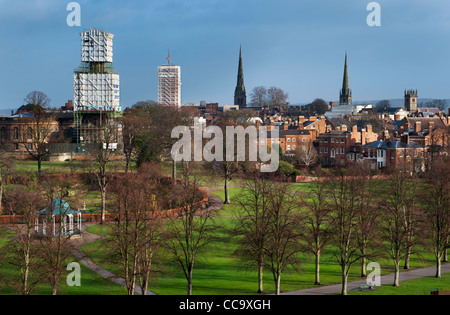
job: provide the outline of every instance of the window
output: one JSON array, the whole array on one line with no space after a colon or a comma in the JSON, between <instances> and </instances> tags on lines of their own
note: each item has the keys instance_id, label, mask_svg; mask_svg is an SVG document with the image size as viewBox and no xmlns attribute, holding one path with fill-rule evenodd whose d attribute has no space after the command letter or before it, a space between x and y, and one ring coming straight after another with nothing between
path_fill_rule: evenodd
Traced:
<instances>
[{"instance_id":1,"label":"window","mask_svg":"<svg viewBox=\"0 0 450 315\"><path fill-rule=\"evenodd\" d=\"M6 141L7 139L7 130L4 126L1 130L1 140L2 140Z\"/></svg>"},{"instance_id":2,"label":"window","mask_svg":"<svg viewBox=\"0 0 450 315\"><path fill-rule=\"evenodd\" d=\"M292 147L294 151L296 149L296 145L294 145Z\"/></svg>"},{"instance_id":3,"label":"window","mask_svg":"<svg viewBox=\"0 0 450 315\"><path fill-rule=\"evenodd\" d=\"M289 144L287 147L287 151L291 151L291 146Z\"/></svg>"},{"instance_id":4,"label":"window","mask_svg":"<svg viewBox=\"0 0 450 315\"><path fill-rule=\"evenodd\" d=\"M306 142L306 138L302 138L302 142Z\"/></svg>"},{"instance_id":5,"label":"window","mask_svg":"<svg viewBox=\"0 0 450 315\"><path fill-rule=\"evenodd\" d=\"M344 154L344 149L342 146L340 149L340 153L343 154Z\"/></svg>"},{"instance_id":6,"label":"window","mask_svg":"<svg viewBox=\"0 0 450 315\"><path fill-rule=\"evenodd\" d=\"M328 153L328 147L325 147L324 149L324 153Z\"/></svg>"},{"instance_id":7,"label":"window","mask_svg":"<svg viewBox=\"0 0 450 315\"><path fill-rule=\"evenodd\" d=\"M16 126L14 129L14 140L18 140L19 138L19 130Z\"/></svg>"},{"instance_id":8,"label":"window","mask_svg":"<svg viewBox=\"0 0 450 315\"><path fill-rule=\"evenodd\" d=\"M335 157L336 153L334 148L332 149L331 150L330 156L333 158Z\"/></svg>"},{"instance_id":9,"label":"window","mask_svg":"<svg viewBox=\"0 0 450 315\"><path fill-rule=\"evenodd\" d=\"M326 137L324 140L324 143L328 143L328 139Z\"/></svg>"},{"instance_id":10,"label":"window","mask_svg":"<svg viewBox=\"0 0 450 315\"><path fill-rule=\"evenodd\" d=\"M331 143L335 143L335 139L333 138L331 138Z\"/></svg>"},{"instance_id":11,"label":"window","mask_svg":"<svg viewBox=\"0 0 450 315\"><path fill-rule=\"evenodd\" d=\"M343 137L341 140L341 143L345 143L345 139Z\"/></svg>"},{"instance_id":12,"label":"window","mask_svg":"<svg viewBox=\"0 0 450 315\"><path fill-rule=\"evenodd\" d=\"M291 142L291 138L287 138L287 142Z\"/></svg>"},{"instance_id":13,"label":"window","mask_svg":"<svg viewBox=\"0 0 450 315\"><path fill-rule=\"evenodd\" d=\"M296 138L292 138L292 142L296 142Z\"/></svg>"}]
</instances>

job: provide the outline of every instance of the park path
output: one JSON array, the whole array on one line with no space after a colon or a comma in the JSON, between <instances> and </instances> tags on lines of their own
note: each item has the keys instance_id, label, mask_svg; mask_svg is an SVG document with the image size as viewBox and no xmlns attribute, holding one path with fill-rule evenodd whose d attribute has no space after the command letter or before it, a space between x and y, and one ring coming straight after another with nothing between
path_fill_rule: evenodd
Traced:
<instances>
[{"instance_id":1,"label":"park path","mask_svg":"<svg viewBox=\"0 0 450 315\"><path fill-rule=\"evenodd\" d=\"M282 295L321 295L340 294L342 289L342 284L336 284L338 285L324 286L314 288L301 290L290 292L282 293ZM435 265L430 267L422 268L406 271L400 272L400 282L421 278L426 277L434 277L436 273L436 269ZM357 290L361 285L367 285L366 280L359 280L359 281L348 282L348 292L353 290ZM394 274L390 274L388 275L381 276L381 284L385 285L394 284ZM450 273L450 264L443 264L441 267L441 274Z\"/></svg>"},{"instance_id":2,"label":"park path","mask_svg":"<svg viewBox=\"0 0 450 315\"><path fill-rule=\"evenodd\" d=\"M119 277L98 265L84 253L82 252L81 248L86 244L98 241L104 240L105 237L87 232L86 229L89 226L94 224L86 224L82 229L82 233L83 237L77 240L73 240L73 247L71 250L72 253L78 261L91 270L104 277L126 288L126 283L125 279ZM142 289L137 284L135 287L135 293L142 296ZM157 295L150 291L147 291L147 295Z\"/></svg>"}]
</instances>

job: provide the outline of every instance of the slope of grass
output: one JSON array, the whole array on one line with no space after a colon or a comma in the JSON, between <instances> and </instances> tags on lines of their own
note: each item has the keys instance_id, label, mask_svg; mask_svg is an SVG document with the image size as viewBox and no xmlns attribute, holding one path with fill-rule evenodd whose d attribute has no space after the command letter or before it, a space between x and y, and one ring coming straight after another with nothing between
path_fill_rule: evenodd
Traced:
<instances>
[{"instance_id":1,"label":"slope of grass","mask_svg":"<svg viewBox=\"0 0 450 315\"><path fill-rule=\"evenodd\" d=\"M126 290L120 286L85 267L85 266L81 264L81 287L70 287L67 285L66 278L72 271L68 271L64 273L60 282L58 293L58 295L121 295L126 294ZM1 265L0 274L1 279L16 279L19 273L16 267L6 262ZM10 237L14 236L14 233L10 230L0 228L0 248L6 245ZM31 295L47 295L51 294L51 287L47 284L43 283L38 285ZM4 283L0 283L0 295L17 295L18 291L13 287ZM73 256L67 263L78 262Z\"/></svg>"}]
</instances>

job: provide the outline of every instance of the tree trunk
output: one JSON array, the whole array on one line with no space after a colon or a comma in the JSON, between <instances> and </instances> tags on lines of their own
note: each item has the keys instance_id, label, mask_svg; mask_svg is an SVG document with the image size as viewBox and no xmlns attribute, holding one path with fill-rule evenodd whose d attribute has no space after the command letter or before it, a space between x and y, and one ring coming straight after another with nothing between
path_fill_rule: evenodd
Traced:
<instances>
[{"instance_id":1,"label":"tree trunk","mask_svg":"<svg viewBox=\"0 0 450 315\"><path fill-rule=\"evenodd\" d=\"M363 257L361 259L361 277L367 277L366 263L366 259L365 254L366 254L366 250L364 247L362 250L362 255Z\"/></svg>"},{"instance_id":2,"label":"tree trunk","mask_svg":"<svg viewBox=\"0 0 450 315\"><path fill-rule=\"evenodd\" d=\"M446 241L446 245L447 245L444 251L443 260L443 262L448 262L448 246L449 238L447 237Z\"/></svg>"},{"instance_id":3,"label":"tree trunk","mask_svg":"<svg viewBox=\"0 0 450 315\"><path fill-rule=\"evenodd\" d=\"M344 265L342 268L342 288L341 295L347 295L348 277L347 279L346 268Z\"/></svg>"},{"instance_id":4,"label":"tree trunk","mask_svg":"<svg viewBox=\"0 0 450 315\"><path fill-rule=\"evenodd\" d=\"M434 277L438 278L441 278L441 261L442 259L441 254L437 254L439 255L436 255L436 276Z\"/></svg>"},{"instance_id":5,"label":"tree trunk","mask_svg":"<svg viewBox=\"0 0 450 315\"><path fill-rule=\"evenodd\" d=\"M395 287L399 287L400 285L399 286L400 270L400 261L395 261L395 267L394 282L393 286Z\"/></svg>"},{"instance_id":6,"label":"tree trunk","mask_svg":"<svg viewBox=\"0 0 450 315\"><path fill-rule=\"evenodd\" d=\"M263 270L264 268L262 262L260 262L258 268L258 292L256 293L262 294L263 292Z\"/></svg>"},{"instance_id":7,"label":"tree trunk","mask_svg":"<svg viewBox=\"0 0 450 315\"><path fill-rule=\"evenodd\" d=\"M176 166L177 168L176 162L177 161L173 160L172 165L172 178L173 184L176 184L177 172Z\"/></svg>"},{"instance_id":8,"label":"tree trunk","mask_svg":"<svg viewBox=\"0 0 450 315\"><path fill-rule=\"evenodd\" d=\"M281 291L281 273L279 272L278 271L275 285L276 287L276 295L279 296Z\"/></svg>"},{"instance_id":9,"label":"tree trunk","mask_svg":"<svg viewBox=\"0 0 450 315\"><path fill-rule=\"evenodd\" d=\"M229 179L227 178L225 178L225 183L224 187L225 193L225 199L224 203L226 204L230 204L229 189Z\"/></svg>"},{"instance_id":10,"label":"tree trunk","mask_svg":"<svg viewBox=\"0 0 450 315\"><path fill-rule=\"evenodd\" d=\"M190 269L188 275L188 290L187 295L190 296L192 295L192 269Z\"/></svg>"},{"instance_id":11,"label":"tree trunk","mask_svg":"<svg viewBox=\"0 0 450 315\"><path fill-rule=\"evenodd\" d=\"M316 253L315 258L315 285L320 285L320 254L321 256L320 250Z\"/></svg>"},{"instance_id":12,"label":"tree trunk","mask_svg":"<svg viewBox=\"0 0 450 315\"><path fill-rule=\"evenodd\" d=\"M406 255L405 259L405 263L404 268L405 270L409 270L410 268L410 264L411 248L409 247L408 246Z\"/></svg>"},{"instance_id":13,"label":"tree trunk","mask_svg":"<svg viewBox=\"0 0 450 315\"><path fill-rule=\"evenodd\" d=\"M2 211L2 205L3 189L3 181L4 180L0 179L0 216L3 212Z\"/></svg>"},{"instance_id":14,"label":"tree trunk","mask_svg":"<svg viewBox=\"0 0 450 315\"><path fill-rule=\"evenodd\" d=\"M106 192L104 188L102 188L101 191L101 224L104 224L105 222L106 203Z\"/></svg>"},{"instance_id":15,"label":"tree trunk","mask_svg":"<svg viewBox=\"0 0 450 315\"><path fill-rule=\"evenodd\" d=\"M40 158L37 159L38 163L38 174L40 177L41 174L42 162Z\"/></svg>"}]
</instances>

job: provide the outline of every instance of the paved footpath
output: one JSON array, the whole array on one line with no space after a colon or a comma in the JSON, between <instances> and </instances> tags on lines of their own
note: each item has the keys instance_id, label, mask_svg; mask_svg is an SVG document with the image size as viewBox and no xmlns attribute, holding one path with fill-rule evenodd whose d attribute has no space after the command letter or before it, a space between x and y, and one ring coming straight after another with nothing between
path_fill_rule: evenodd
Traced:
<instances>
[{"instance_id":1,"label":"paved footpath","mask_svg":"<svg viewBox=\"0 0 450 315\"><path fill-rule=\"evenodd\" d=\"M290 292L282 293L282 295L319 295L340 294L342 289L342 284L336 284L338 285L325 286L302 290ZM436 272L436 266L430 267L417 269L408 271L400 272L400 282L415 279L426 277L430 277L435 276ZM367 284L366 280L358 280L360 281L348 282L348 292L355 290L360 286ZM390 275L381 276L381 284L383 285L394 284L394 274L388 274ZM441 274L450 273L450 264L443 264L441 267Z\"/></svg>"},{"instance_id":2,"label":"paved footpath","mask_svg":"<svg viewBox=\"0 0 450 315\"><path fill-rule=\"evenodd\" d=\"M87 224L83 229L83 235L82 239L78 240L74 240L73 245L75 245L71 251L78 261L84 265L91 270L112 281L126 288L126 283L125 279L118 277L104 268L102 268L93 261L81 251L81 247L85 244L105 239L102 236L90 233L84 229L91 224ZM142 295L142 291L139 285L135 285L135 293L141 295ZM147 291L147 295L157 295L150 291Z\"/></svg>"}]
</instances>

